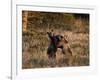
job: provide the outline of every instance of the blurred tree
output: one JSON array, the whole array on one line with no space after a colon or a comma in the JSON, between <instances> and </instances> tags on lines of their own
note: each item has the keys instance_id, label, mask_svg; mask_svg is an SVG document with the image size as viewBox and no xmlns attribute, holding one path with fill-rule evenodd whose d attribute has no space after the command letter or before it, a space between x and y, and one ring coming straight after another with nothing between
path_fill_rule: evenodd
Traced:
<instances>
[{"instance_id":1,"label":"blurred tree","mask_svg":"<svg viewBox=\"0 0 100 80\"><path fill-rule=\"evenodd\" d=\"M28 11L22 11L22 31L25 32L26 32L27 28L27 21Z\"/></svg>"}]
</instances>

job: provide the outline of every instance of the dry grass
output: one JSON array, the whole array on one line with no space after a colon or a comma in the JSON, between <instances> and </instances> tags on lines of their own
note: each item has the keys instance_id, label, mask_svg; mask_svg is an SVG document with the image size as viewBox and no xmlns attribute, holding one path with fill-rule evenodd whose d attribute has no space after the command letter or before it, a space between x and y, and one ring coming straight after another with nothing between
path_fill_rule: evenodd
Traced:
<instances>
[{"instance_id":1,"label":"dry grass","mask_svg":"<svg viewBox=\"0 0 100 80\"><path fill-rule=\"evenodd\" d=\"M48 44L48 40L46 35L44 35L46 37L42 37L43 35L38 36L37 38L36 35L34 36L35 38L33 39L30 38L33 38L34 37L26 36L28 37L23 36L24 39L28 41L25 42L27 42L26 46L23 49L23 68L41 68L45 67L43 68L48 67L59 67L74 66L88 66L89 64L89 37L88 33L76 33L69 31L62 31L64 32L63 34L67 36L69 43L73 53L73 57L72 55L71 57L66 49L66 55L64 55L62 54L60 49L58 49L56 55L57 55L56 58L57 59L49 60L46 53ZM24 40L22 41L24 42L23 45L25 44ZM28 42L29 39L29 44ZM39 40L38 38L39 37ZM36 41L35 39L36 38Z\"/></svg>"},{"instance_id":2,"label":"dry grass","mask_svg":"<svg viewBox=\"0 0 100 80\"><path fill-rule=\"evenodd\" d=\"M49 12L49 15L44 13L40 14L42 13L32 12L34 13L33 16L28 17L27 28L26 32L23 32L22 35L22 67L23 69L38 68L42 68L57 67L61 67L78 66L89 66L89 24L88 21L80 19L75 19L73 15L74 14L63 14L65 15L59 14L50 14ZM62 54L60 49L57 50L56 55L56 59L48 59L47 54L47 49L49 42L47 34L46 34L50 29L54 29L57 34L61 34L66 36L69 42L69 44L73 53L73 56L71 56L67 50L65 55ZM52 22L52 18L54 18L53 20ZM51 16L50 17L50 18L47 17ZM31 11L30 13L32 13ZM38 17L39 15L39 19ZM56 19L55 17L56 15ZM86 24L87 22L88 24Z\"/></svg>"}]
</instances>

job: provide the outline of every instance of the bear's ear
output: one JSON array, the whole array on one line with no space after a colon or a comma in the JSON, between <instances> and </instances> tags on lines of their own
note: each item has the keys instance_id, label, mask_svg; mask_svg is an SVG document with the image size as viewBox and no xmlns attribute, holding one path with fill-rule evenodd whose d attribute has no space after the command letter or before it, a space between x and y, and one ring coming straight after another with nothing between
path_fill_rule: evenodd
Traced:
<instances>
[{"instance_id":1,"label":"bear's ear","mask_svg":"<svg viewBox=\"0 0 100 80\"><path fill-rule=\"evenodd\" d=\"M47 32L47 34L50 34L50 32Z\"/></svg>"}]
</instances>

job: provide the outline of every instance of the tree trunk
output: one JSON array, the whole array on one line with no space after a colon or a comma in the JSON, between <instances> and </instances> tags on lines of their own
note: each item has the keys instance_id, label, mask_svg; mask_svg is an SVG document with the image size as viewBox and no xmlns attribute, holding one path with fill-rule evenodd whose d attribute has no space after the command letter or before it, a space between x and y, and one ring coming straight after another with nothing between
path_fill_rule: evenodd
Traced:
<instances>
[{"instance_id":1,"label":"tree trunk","mask_svg":"<svg viewBox=\"0 0 100 80\"><path fill-rule=\"evenodd\" d=\"M25 32L26 32L27 28L27 21L28 11L23 11L22 14L22 31Z\"/></svg>"}]
</instances>

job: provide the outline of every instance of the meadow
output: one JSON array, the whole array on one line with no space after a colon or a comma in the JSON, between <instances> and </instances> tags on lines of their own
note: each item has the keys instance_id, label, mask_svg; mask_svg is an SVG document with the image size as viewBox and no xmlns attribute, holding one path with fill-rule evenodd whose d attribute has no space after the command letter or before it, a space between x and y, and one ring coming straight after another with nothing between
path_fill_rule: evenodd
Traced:
<instances>
[{"instance_id":1,"label":"meadow","mask_svg":"<svg viewBox=\"0 0 100 80\"><path fill-rule=\"evenodd\" d=\"M40 12L28 11L27 18L27 22L26 27L27 25L26 31L22 31L22 68L24 69L39 68L43 68L60 67L67 67L76 66L74 67L81 66L89 66L89 31L89 14L84 14L66 13L56 13L44 12ZM61 54L61 50L59 49L57 50L56 55L56 59L48 59L47 53L48 43L49 45L49 40L46 32L49 32L52 28L57 34L61 34L66 36L73 54L71 57L67 51L66 50L66 55ZM23 13L26 11L24 11L23 10L22 15L24 15ZM22 22L23 24L23 21Z\"/></svg>"}]
</instances>

